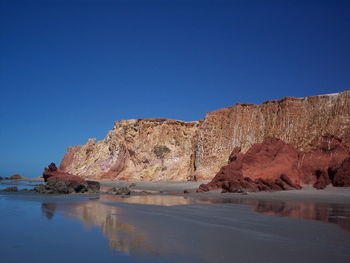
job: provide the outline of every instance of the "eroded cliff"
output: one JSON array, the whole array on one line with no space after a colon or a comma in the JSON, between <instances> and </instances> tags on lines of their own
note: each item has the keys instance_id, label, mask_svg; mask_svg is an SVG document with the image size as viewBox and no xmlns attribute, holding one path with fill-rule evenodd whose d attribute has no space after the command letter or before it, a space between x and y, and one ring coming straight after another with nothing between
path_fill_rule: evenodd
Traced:
<instances>
[{"instance_id":1,"label":"eroded cliff","mask_svg":"<svg viewBox=\"0 0 350 263\"><path fill-rule=\"evenodd\" d=\"M275 191L301 189L301 185L311 185L318 189L323 189L329 185L344 187L350 186L350 171L348 167L350 159L350 148L342 142L342 140L332 135L327 134L321 137L320 140L315 140L315 144L311 150L299 151L294 146L276 138L269 138L260 143L255 144L245 153L240 152L240 148L235 148L231 154L227 165L223 166L210 183L200 185L198 192L221 189L225 192L240 192Z\"/></svg>"},{"instance_id":2,"label":"eroded cliff","mask_svg":"<svg viewBox=\"0 0 350 263\"><path fill-rule=\"evenodd\" d=\"M194 170L194 155L196 143L196 133L198 128L199 122L186 122L164 119L140 119L116 122L112 130L107 134L106 138L98 142L94 139L90 139L86 145L70 147L61 164L61 169L72 174L90 178L99 179L140 180L171 180L182 181L193 180Z\"/></svg>"},{"instance_id":3,"label":"eroded cliff","mask_svg":"<svg viewBox=\"0 0 350 263\"><path fill-rule=\"evenodd\" d=\"M303 98L286 98L274 101L267 101L261 105L249 104L239 104L208 113L203 121L193 122L186 122L164 119L155 119L131 120L116 122L112 130L107 134L106 138L98 142L94 139L90 139L86 145L69 147L61 163L61 169L66 172L87 178L102 179L133 180L172 180L176 181L197 180L208 180L213 178L223 165L227 164L228 157L235 147L240 147L242 152L246 152L253 144L262 142L267 138L274 137L291 144L299 150L309 150L317 138L321 138L325 134L332 134L342 139L343 143L350 146L350 90L340 93L315 96Z\"/></svg>"}]
</instances>

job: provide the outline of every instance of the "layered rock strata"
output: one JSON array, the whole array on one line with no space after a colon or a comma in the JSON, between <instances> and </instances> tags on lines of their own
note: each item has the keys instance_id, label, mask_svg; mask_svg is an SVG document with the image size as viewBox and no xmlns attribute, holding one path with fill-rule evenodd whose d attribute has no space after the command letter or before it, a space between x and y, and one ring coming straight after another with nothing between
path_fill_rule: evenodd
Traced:
<instances>
[{"instance_id":1,"label":"layered rock strata","mask_svg":"<svg viewBox=\"0 0 350 263\"><path fill-rule=\"evenodd\" d=\"M70 147L61 164L61 170L84 177L98 179L141 180L149 181L156 180L163 180L186 181L194 179L194 163L196 143L196 133L198 129L199 122L186 122L164 119L147 119L143 120L131 120L116 122L113 130L108 133L105 139L98 142L94 139L90 139L86 145Z\"/></svg>"},{"instance_id":2,"label":"layered rock strata","mask_svg":"<svg viewBox=\"0 0 350 263\"><path fill-rule=\"evenodd\" d=\"M296 150L307 151L313 148L313 142L326 134L332 134L342 139L344 145L350 146L350 90L340 93L315 96L303 98L292 98L288 97L281 100L267 101L261 105L249 104L239 104L208 113L203 121L186 122L164 119L141 119L116 122L113 128L104 139L98 142L94 139L90 139L85 145L69 147L60 165L61 171L87 178L121 180L170 181L211 180L221 167L227 164L227 159L233 149L239 147L244 154L254 144L263 142L267 138L274 137L292 145Z\"/></svg>"}]
</instances>

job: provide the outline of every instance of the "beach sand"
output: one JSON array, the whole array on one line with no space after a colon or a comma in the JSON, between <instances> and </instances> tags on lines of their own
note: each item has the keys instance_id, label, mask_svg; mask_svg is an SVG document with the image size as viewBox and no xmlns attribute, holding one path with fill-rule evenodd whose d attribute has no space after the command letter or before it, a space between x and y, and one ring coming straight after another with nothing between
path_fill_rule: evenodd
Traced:
<instances>
[{"instance_id":1,"label":"beach sand","mask_svg":"<svg viewBox=\"0 0 350 263\"><path fill-rule=\"evenodd\" d=\"M202 193L195 193L201 183L207 183L207 181L201 182L142 182L120 181L99 181L102 187L127 187L134 183L136 185L129 188L136 193L140 191L149 191L150 194L160 193L165 194L174 194L202 198L223 198L253 199L276 200L310 201L316 202L337 203L341 203L350 204L350 187L344 187L344 188L329 186L322 190L318 190L310 186L305 186L300 190L296 190L272 192L249 192L246 196L238 193L221 193L219 190ZM187 194L183 194L184 190L190 190L191 193Z\"/></svg>"}]
</instances>

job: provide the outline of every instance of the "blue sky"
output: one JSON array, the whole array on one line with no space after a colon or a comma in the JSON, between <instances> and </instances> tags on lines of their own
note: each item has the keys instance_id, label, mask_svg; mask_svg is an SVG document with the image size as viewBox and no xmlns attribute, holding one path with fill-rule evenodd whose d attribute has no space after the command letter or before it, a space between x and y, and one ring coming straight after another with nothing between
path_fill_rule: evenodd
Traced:
<instances>
[{"instance_id":1,"label":"blue sky","mask_svg":"<svg viewBox=\"0 0 350 263\"><path fill-rule=\"evenodd\" d=\"M7 176L13 173L20 173L25 176L38 176L46 165L52 161L59 163L68 146L82 144L90 137L103 138L114 122L122 119L163 117L190 121L204 118L205 113L240 102L259 104L266 100L292 96L300 97L346 90L350 88L350 1L287 1L218 0L182 1L146 1L40 0L0 0L0 176Z\"/></svg>"}]
</instances>

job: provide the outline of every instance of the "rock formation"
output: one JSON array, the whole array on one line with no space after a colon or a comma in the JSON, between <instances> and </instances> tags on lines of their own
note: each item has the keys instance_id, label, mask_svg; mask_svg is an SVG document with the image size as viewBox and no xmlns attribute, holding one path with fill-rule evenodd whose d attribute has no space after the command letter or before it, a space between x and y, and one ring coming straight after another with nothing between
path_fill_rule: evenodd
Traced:
<instances>
[{"instance_id":1,"label":"rock formation","mask_svg":"<svg viewBox=\"0 0 350 263\"><path fill-rule=\"evenodd\" d=\"M59 171L55 163L54 164L53 162L49 164L47 168L44 168L44 172L43 172L42 176L45 182L47 182L48 178L54 176L63 175L68 174L60 171Z\"/></svg>"},{"instance_id":2,"label":"rock formation","mask_svg":"<svg viewBox=\"0 0 350 263\"><path fill-rule=\"evenodd\" d=\"M336 186L350 186L350 171L349 167L350 155L350 148L343 144L341 140L331 135L324 135L317 143L312 150L304 151L299 151L293 146L284 142L280 139L272 138L266 139L262 144L254 144L245 154L236 149L232 152L229 158L229 165L223 166L210 183L200 185L198 192L219 189L223 189L224 192L267 191L272 191L300 189L302 184L310 184L319 189L323 189L329 184Z\"/></svg>"},{"instance_id":3,"label":"rock formation","mask_svg":"<svg viewBox=\"0 0 350 263\"><path fill-rule=\"evenodd\" d=\"M45 183L38 186L33 189L34 192L45 194L60 194L83 193L98 193L100 190L100 186L99 182L86 180L81 177L67 173L63 172L58 168L56 167L55 163L51 163L48 167L44 169L43 176Z\"/></svg>"},{"instance_id":4,"label":"rock formation","mask_svg":"<svg viewBox=\"0 0 350 263\"><path fill-rule=\"evenodd\" d=\"M8 187L1 191L8 192L18 192L18 188L15 186L10 186L12 187Z\"/></svg>"},{"instance_id":5,"label":"rock formation","mask_svg":"<svg viewBox=\"0 0 350 263\"><path fill-rule=\"evenodd\" d=\"M61 164L61 170L87 178L104 179L135 180L164 180L185 181L193 179L194 169L194 164L195 140L199 122L185 122L163 119L147 119L145 120L132 120L116 122L113 130L109 132L105 139L98 142L94 139L90 139L86 145L70 147Z\"/></svg>"},{"instance_id":6,"label":"rock formation","mask_svg":"<svg viewBox=\"0 0 350 263\"><path fill-rule=\"evenodd\" d=\"M315 141L328 133L342 139L343 145L350 146L350 90L340 93L300 98L292 98L288 97L281 100L267 101L261 105L249 104L238 104L234 106L221 109L207 114L204 120L193 122L186 122L164 119L141 119L116 122L113 128L104 139L98 142L94 139L90 139L86 145L69 147L60 165L61 171L80 176L84 178L125 180L166 181L211 180L221 167L225 165L233 149L240 149L243 154L254 144L261 143L266 139L273 137L281 140L291 145L298 151L307 151L313 148ZM309 155L305 155L303 162L307 163ZM338 177L342 176L339 169ZM349 164L345 163L343 167Z\"/></svg>"},{"instance_id":7,"label":"rock formation","mask_svg":"<svg viewBox=\"0 0 350 263\"><path fill-rule=\"evenodd\" d=\"M220 168L227 162L227 158L235 147L240 147L244 153L254 144L263 142L267 138L272 137L280 139L287 143L291 144L299 150L306 150L310 149L315 138L319 138L328 133L343 139L344 143L349 146L350 144L350 90L342 93L324 95L302 98L290 98L290 97L275 101L268 101L259 106L252 104L237 104L236 106L222 109L207 114L198 131L197 146L195 158L196 175L200 179L212 179L212 175L217 173Z\"/></svg>"},{"instance_id":8,"label":"rock formation","mask_svg":"<svg viewBox=\"0 0 350 263\"><path fill-rule=\"evenodd\" d=\"M9 179L12 180L21 180L24 178L20 175L18 174L14 174L10 176Z\"/></svg>"}]
</instances>

